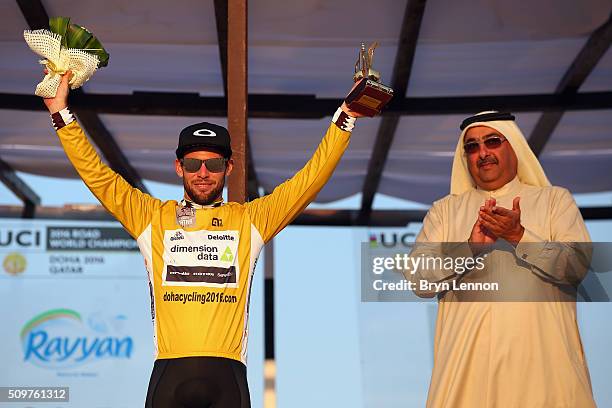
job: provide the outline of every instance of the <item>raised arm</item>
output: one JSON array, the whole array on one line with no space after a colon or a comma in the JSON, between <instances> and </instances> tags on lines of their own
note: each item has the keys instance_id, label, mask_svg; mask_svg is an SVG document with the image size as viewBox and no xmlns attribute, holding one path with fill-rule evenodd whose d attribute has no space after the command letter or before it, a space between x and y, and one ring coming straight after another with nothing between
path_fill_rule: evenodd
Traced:
<instances>
[{"instance_id":1,"label":"raised arm","mask_svg":"<svg viewBox=\"0 0 612 408\"><path fill-rule=\"evenodd\" d=\"M104 207L119 221L134 238L138 237L145 229L151 220L154 209L161 205L160 201L131 186L128 182L103 163L81 128L67 107L67 101L69 90L68 86L69 74L63 76L55 98L45 98L44 101L50 113L59 138L68 158L83 181Z\"/></svg>"},{"instance_id":2,"label":"raised arm","mask_svg":"<svg viewBox=\"0 0 612 408\"><path fill-rule=\"evenodd\" d=\"M247 208L255 226L266 243L270 240L296 217L309 203L315 199L318 193L328 181L348 145L355 118L350 116L343 109L338 109L323 139L306 165L291 178L275 188L272 193L248 203Z\"/></svg>"}]
</instances>

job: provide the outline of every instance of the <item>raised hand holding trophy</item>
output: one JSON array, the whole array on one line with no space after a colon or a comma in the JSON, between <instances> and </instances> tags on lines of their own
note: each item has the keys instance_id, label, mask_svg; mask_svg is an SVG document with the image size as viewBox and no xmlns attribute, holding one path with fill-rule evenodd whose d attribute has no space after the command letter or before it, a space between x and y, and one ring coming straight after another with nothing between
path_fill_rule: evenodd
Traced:
<instances>
[{"instance_id":1,"label":"raised hand holding trophy","mask_svg":"<svg viewBox=\"0 0 612 408\"><path fill-rule=\"evenodd\" d=\"M372 68L372 64L374 49L379 45L375 41L366 51L365 43L361 43L361 47L357 61L355 65L355 73L353 79L357 84L344 100L349 110L357 112L365 116L372 117L380 113L382 108L388 103L393 96L393 89L380 83L380 73L376 71Z\"/></svg>"}]
</instances>

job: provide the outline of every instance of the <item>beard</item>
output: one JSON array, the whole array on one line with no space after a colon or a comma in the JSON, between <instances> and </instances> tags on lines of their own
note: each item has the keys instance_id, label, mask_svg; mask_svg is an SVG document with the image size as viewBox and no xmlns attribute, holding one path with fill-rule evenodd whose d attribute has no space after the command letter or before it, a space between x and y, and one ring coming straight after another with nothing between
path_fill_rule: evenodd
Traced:
<instances>
[{"instance_id":1,"label":"beard","mask_svg":"<svg viewBox=\"0 0 612 408\"><path fill-rule=\"evenodd\" d=\"M225 179L223 177L218 185L212 190L208 193L204 193L196 191L183 177L183 181L184 189L186 193L189 200L196 204L206 206L204 205L209 205L217 201L219 197L221 197L224 186Z\"/></svg>"}]
</instances>

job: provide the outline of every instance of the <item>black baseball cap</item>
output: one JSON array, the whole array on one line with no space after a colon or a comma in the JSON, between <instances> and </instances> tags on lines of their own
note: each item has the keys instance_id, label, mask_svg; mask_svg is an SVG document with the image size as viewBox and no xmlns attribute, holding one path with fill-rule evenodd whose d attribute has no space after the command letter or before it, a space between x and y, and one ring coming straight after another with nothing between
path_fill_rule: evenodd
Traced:
<instances>
[{"instance_id":1,"label":"black baseball cap","mask_svg":"<svg viewBox=\"0 0 612 408\"><path fill-rule=\"evenodd\" d=\"M178 146L176 150L176 155L178 159L183 158L189 152L200 150L209 150L217 152L221 154L226 158L230 158L232 154L230 135L226 128L218 125L206 122L196 123L185 128L180 132Z\"/></svg>"}]
</instances>

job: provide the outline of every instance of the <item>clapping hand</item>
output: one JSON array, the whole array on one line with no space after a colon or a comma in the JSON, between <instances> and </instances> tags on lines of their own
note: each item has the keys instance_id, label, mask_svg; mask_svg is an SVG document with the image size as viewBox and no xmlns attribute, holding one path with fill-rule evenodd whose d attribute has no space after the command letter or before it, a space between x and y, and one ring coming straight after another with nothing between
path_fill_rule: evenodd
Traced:
<instances>
[{"instance_id":1,"label":"clapping hand","mask_svg":"<svg viewBox=\"0 0 612 408\"><path fill-rule=\"evenodd\" d=\"M501 207L495 205L495 200L493 200L493 205L486 205L480 208L478 219L482 227L498 238L501 238L515 245L521 240L524 232L524 228L521 224L521 220L520 197L515 197L513 201L513 205L512 209L508 209Z\"/></svg>"},{"instance_id":2,"label":"clapping hand","mask_svg":"<svg viewBox=\"0 0 612 408\"><path fill-rule=\"evenodd\" d=\"M484 226L482 222L481 217L478 217L472 229L470 236L468 240L473 253L478 254L486 250L486 246L493 244L497 240L497 236L496 236ZM482 212L484 208L488 209L492 208L495 204L495 199L486 200L484 206L480 207Z\"/></svg>"}]
</instances>

